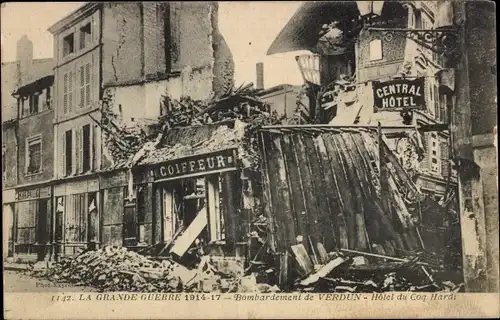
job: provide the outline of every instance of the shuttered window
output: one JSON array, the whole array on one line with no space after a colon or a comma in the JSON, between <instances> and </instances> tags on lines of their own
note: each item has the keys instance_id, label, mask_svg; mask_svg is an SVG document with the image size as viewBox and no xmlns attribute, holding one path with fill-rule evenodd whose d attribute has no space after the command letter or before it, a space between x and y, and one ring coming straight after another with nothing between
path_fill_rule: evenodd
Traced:
<instances>
[{"instance_id":1,"label":"shuttered window","mask_svg":"<svg viewBox=\"0 0 500 320\"><path fill-rule=\"evenodd\" d=\"M423 171L428 171L429 169L430 164L429 166L430 160L429 162L430 142L430 134L428 133L424 133L423 135L424 139L423 143L424 151L424 157L420 164L420 169Z\"/></svg>"},{"instance_id":2,"label":"shuttered window","mask_svg":"<svg viewBox=\"0 0 500 320\"><path fill-rule=\"evenodd\" d=\"M446 138L445 140L444 137L440 143L441 163L441 175L444 177L448 177L448 172L450 164L449 161L449 143Z\"/></svg>"},{"instance_id":3,"label":"shuttered window","mask_svg":"<svg viewBox=\"0 0 500 320\"><path fill-rule=\"evenodd\" d=\"M63 150L64 166L65 170L64 171L66 175L71 175L73 172L73 163L72 159L73 149L73 134L72 130L68 130L67 132L66 130L63 140Z\"/></svg>"},{"instance_id":4,"label":"shuttered window","mask_svg":"<svg viewBox=\"0 0 500 320\"><path fill-rule=\"evenodd\" d=\"M90 106L91 100L91 91L90 93L91 85L91 64L89 63L88 62L85 66L85 106Z\"/></svg>"},{"instance_id":5,"label":"shuttered window","mask_svg":"<svg viewBox=\"0 0 500 320\"><path fill-rule=\"evenodd\" d=\"M73 109L73 89L74 91L73 84L73 73L74 72L70 71L64 74L63 82L63 113L66 114L70 113Z\"/></svg>"},{"instance_id":6,"label":"shuttered window","mask_svg":"<svg viewBox=\"0 0 500 320\"><path fill-rule=\"evenodd\" d=\"M80 66L79 71L79 81L80 79L79 88L79 92L80 96L79 103L80 108L83 108L85 105L85 70L84 66Z\"/></svg>"},{"instance_id":7,"label":"shuttered window","mask_svg":"<svg viewBox=\"0 0 500 320\"><path fill-rule=\"evenodd\" d=\"M16 244L16 252L29 254L30 253L34 253L34 248L33 246L36 242L36 214L38 211L38 200L34 200L30 201L25 201L16 203L17 215L17 221Z\"/></svg>"}]
</instances>

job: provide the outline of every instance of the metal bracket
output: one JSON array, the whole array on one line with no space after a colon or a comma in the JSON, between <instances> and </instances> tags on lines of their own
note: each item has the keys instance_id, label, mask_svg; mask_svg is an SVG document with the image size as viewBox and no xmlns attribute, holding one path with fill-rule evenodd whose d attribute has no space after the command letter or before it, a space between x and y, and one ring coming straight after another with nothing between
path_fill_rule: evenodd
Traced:
<instances>
[{"instance_id":1,"label":"metal bracket","mask_svg":"<svg viewBox=\"0 0 500 320\"><path fill-rule=\"evenodd\" d=\"M458 31L459 27L455 26L451 27L436 29L417 29L393 28L367 27L367 30L371 32L375 31L384 33L384 37L391 37L395 35L401 36L413 40L418 44L430 50L439 54L444 54L447 56L452 56L457 54L457 45Z\"/></svg>"}]
</instances>

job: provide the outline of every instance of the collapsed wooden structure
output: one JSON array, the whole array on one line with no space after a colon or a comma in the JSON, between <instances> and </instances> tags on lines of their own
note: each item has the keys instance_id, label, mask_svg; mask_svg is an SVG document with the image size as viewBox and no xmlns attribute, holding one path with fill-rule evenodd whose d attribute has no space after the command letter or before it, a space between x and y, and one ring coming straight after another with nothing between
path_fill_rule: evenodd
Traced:
<instances>
[{"instance_id":1,"label":"collapsed wooden structure","mask_svg":"<svg viewBox=\"0 0 500 320\"><path fill-rule=\"evenodd\" d=\"M260 142L263 160L264 210L268 218L270 235L269 245L277 254L286 254L291 246L302 243L314 262L319 260L322 244L328 252L343 249L350 249L394 256L403 256L423 249L424 243L414 223L414 218L418 211L419 193L385 142L382 134L373 128L310 127L312 126L279 126L265 127L260 133Z\"/></svg>"}]
</instances>

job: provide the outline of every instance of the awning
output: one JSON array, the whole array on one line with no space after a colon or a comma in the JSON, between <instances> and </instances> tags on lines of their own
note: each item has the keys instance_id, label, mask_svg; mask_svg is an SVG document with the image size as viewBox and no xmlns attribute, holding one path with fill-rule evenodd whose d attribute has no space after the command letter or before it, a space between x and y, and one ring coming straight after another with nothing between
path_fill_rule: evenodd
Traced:
<instances>
[{"instance_id":1,"label":"awning","mask_svg":"<svg viewBox=\"0 0 500 320\"><path fill-rule=\"evenodd\" d=\"M354 18L360 14L355 1L311 1L303 4L300 7L288 22L273 42L267 52L268 55L292 51L305 50L309 50L313 51L320 37L320 32L322 25L330 23L334 21L340 21Z\"/></svg>"}]
</instances>

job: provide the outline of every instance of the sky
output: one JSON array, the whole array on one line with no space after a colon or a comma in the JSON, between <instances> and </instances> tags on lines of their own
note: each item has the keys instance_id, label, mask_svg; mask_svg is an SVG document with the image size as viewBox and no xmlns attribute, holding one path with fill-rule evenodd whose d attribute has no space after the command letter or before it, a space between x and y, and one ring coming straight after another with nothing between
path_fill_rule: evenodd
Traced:
<instances>
[{"instance_id":1,"label":"sky","mask_svg":"<svg viewBox=\"0 0 500 320\"><path fill-rule=\"evenodd\" d=\"M235 62L235 80L237 85L256 81L256 62L264 62L264 84L266 88L283 83L296 84L302 84L302 78L294 57L302 52L289 53L266 56L266 52L275 38L290 18L302 3L297 1L269 2L219 2L219 28L230 48ZM2 62L15 60L16 41L25 33L34 45L34 58L48 58L53 56L53 37L46 29L60 19L83 4L82 2L67 2L49 3L34 2L28 3L15 2L11 3L2 3L1 16L1 28Z\"/></svg>"}]
</instances>

